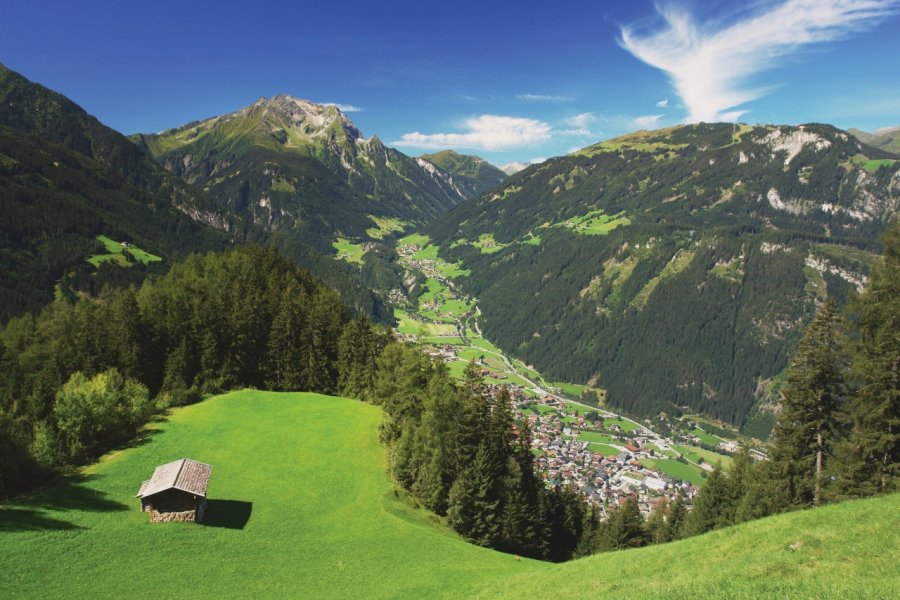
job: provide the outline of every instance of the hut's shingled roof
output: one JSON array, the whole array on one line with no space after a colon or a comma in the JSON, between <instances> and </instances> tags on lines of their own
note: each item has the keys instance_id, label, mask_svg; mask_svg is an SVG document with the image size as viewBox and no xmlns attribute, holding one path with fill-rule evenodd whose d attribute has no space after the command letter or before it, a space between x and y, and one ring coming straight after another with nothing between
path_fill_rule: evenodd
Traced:
<instances>
[{"instance_id":1,"label":"hut's shingled roof","mask_svg":"<svg viewBox=\"0 0 900 600\"><path fill-rule=\"evenodd\" d=\"M207 464L188 459L181 459L156 467L151 479L143 482L137 496L142 498L147 497L172 488L200 496L206 498L207 485L212 466Z\"/></svg>"}]
</instances>

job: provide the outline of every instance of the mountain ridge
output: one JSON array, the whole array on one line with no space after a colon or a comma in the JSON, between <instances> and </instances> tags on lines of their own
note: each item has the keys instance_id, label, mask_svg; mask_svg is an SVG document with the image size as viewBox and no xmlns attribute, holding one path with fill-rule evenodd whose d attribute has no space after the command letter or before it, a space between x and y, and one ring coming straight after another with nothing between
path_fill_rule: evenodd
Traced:
<instances>
[{"instance_id":1,"label":"mountain ridge","mask_svg":"<svg viewBox=\"0 0 900 600\"><path fill-rule=\"evenodd\" d=\"M454 182L459 186L466 199L470 199L484 192L497 186L508 177L503 171L482 158L474 155L464 155L448 149L440 152L419 155L418 160L424 160L449 174Z\"/></svg>"},{"instance_id":2,"label":"mountain ridge","mask_svg":"<svg viewBox=\"0 0 900 600\"><path fill-rule=\"evenodd\" d=\"M130 139L148 150L164 168L209 192L223 210L247 219L270 231L301 230L314 248L327 253L335 237L369 239L368 231L380 219L394 219L409 224L422 224L463 200L461 191L449 183L447 174L423 168L415 159L384 145L377 136L365 138L349 118L334 105L320 105L284 94L260 99L240 110L163 131L159 134L134 134Z\"/></svg>"},{"instance_id":3,"label":"mountain ridge","mask_svg":"<svg viewBox=\"0 0 900 600\"><path fill-rule=\"evenodd\" d=\"M530 167L509 178L500 188L460 205L425 228L446 260L460 263L472 275L456 280L465 291L480 298L482 330L490 340L555 379L606 387L610 403L640 416L697 411L752 429L760 419L772 424L767 408L777 396L776 383L800 331L826 295L842 301L862 282L884 224L896 215L900 201L900 164L890 153L867 146L829 125L767 126L703 124L624 135ZM489 234L493 241L489 254L478 241ZM764 426L751 432L764 437Z\"/></svg>"}]
</instances>

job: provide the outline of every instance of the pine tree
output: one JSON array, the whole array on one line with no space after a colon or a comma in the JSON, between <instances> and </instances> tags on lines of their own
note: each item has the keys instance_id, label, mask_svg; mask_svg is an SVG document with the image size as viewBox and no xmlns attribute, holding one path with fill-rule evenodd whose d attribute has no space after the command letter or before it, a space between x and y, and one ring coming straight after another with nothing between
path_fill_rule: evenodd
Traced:
<instances>
[{"instance_id":1,"label":"pine tree","mask_svg":"<svg viewBox=\"0 0 900 600\"><path fill-rule=\"evenodd\" d=\"M822 499L823 475L825 464L838 439L839 413L845 395L839 322L834 303L830 301L824 304L808 328L794 355L782 401L782 409L775 426L771 456L773 482L782 486L784 496L792 505L818 505Z\"/></svg>"},{"instance_id":2,"label":"pine tree","mask_svg":"<svg viewBox=\"0 0 900 600\"><path fill-rule=\"evenodd\" d=\"M607 536L601 542L601 548L605 550L615 550L640 547L649 544L650 538L644 523L644 519L640 512L635 496L629 496L623 504L613 511L608 520Z\"/></svg>"},{"instance_id":3,"label":"pine tree","mask_svg":"<svg viewBox=\"0 0 900 600\"><path fill-rule=\"evenodd\" d=\"M838 474L845 495L867 495L873 493L883 493L895 490L900 473L900 225L896 225L885 235L883 255L871 270L867 288L851 308L858 334L854 348L855 359L854 372L861 384L852 411L854 424L848 445L843 472Z\"/></svg>"},{"instance_id":4,"label":"pine tree","mask_svg":"<svg viewBox=\"0 0 900 600\"><path fill-rule=\"evenodd\" d=\"M689 536L698 535L719 527L729 524L727 517L731 499L729 483L722 471L721 466L717 464L707 478L703 487L694 499L692 510L687 517L685 525L685 533Z\"/></svg>"},{"instance_id":5,"label":"pine tree","mask_svg":"<svg viewBox=\"0 0 900 600\"><path fill-rule=\"evenodd\" d=\"M646 527L651 543L663 543L669 541L667 536L668 532L668 528L667 521L669 512L667 499L663 496L657 503L646 522Z\"/></svg>"},{"instance_id":6,"label":"pine tree","mask_svg":"<svg viewBox=\"0 0 900 600\"><path fill-rule=\"evenodd\" d=\"M683 497L679 494L669 507L666 523L665 541L673 541L683 537L682 529L683 530L686 513Z\"/></svg>"}]
</instances>

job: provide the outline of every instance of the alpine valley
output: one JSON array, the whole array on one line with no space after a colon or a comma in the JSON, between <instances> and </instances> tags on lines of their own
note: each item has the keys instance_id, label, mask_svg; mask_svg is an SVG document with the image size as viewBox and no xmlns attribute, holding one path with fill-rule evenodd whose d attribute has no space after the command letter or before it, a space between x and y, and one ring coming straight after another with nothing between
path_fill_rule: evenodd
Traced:
<instances>
[{"instance_id":1,"label":"alpine valley","mask_svg":"<svg viewBox=\"0 0 900 600\"><path fill-rule=\"evenodd\" d=\"M424 293L426 279L398 260L394 239L420 229L439 249L440 258L462 267L449 276L460 290L479 300L481 329L495 344L554 379L606 389L608 403L634 415L701 413L735 425L759 439L768 435L789 354L819 303L827 297L842 303L863 286L882 231L900 205L900 163L894 155L827 125L775 126L700 124L626 135L529 167L509 177L482 159L449 151L412 158L362 134L340 109L282 95L260 100L241 110L161 132L122 137L65 98L3 67L0 71L0 188L4 195L3 305L5 317L38 307L53 295L95 294L103 285L134 283L183 254L250 242L273 245L340 291L349 304L381 321L393 322L391 303L402 305ZM99 251L96 236L120 238L162 260L89 263L86 259Z\"/></svg>"},{"instance_id":2,"label":"alpine valley","mask_svg":"<svg viewBox=\"0 0 900 600\"><path fill-rule=\"evenodd\" d=\"M832 126L814 124L796 127L699 124L623 136L532 166L472 202L463 203L425 228L446 260L462 262L471 275L457 280L464 290L480 298L481 326L489 339L554 378L606 388L608 403L640 416L700 412L742 427L744 432L764 439L768 435L788 356L819 303L829 296L841 303L863 286L884 226L896 215L900 198L900 163L895 155L866 145ZM493 240L489 250L477 242L487 236Z\"/></svg>"},{"instance_id":3,"label":"alpine valley","mask_svg":"<svg viewBox=\"0 0 900 600\"><path fill-rule=\"evenodd\" d=\"M624 135L507 174L480 158L446 150L413 158L362 133L338 107L282 95L260 99L243 109L154 134L122 136L61 95L0 66L0 485L1 587L15 597L86 595L141 596L161 588L180 598L197 565L161 547L192 547L213 558L198 595L433 597L629 596L704 597L828 596L885 597L895 587L898 539L889 517L897 508L897 286L900 281L900 157L826 124L790 126L703 123ZM190 491L161 480L188 464L205 472ZM783 516L776 513L852 498L856 501ZM717 556L716 576L696 567ZM615 550L629 556L589 556Z\"/></svg>"}]
</instances>

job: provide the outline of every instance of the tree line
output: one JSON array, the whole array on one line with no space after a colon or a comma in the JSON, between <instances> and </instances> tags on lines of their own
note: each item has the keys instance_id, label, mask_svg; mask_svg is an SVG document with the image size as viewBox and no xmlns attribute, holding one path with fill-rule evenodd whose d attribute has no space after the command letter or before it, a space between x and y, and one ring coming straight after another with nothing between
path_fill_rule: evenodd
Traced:
<instances>
[{"instance_id":1,"label":"tree line","mask_svg":"<svg viewBox=\"0 0 900 600\"><path fill-rule=\"evenodd\" d=\"M0 495L8 495L38 483L56 473L91 460L134 435L149 418L168 407L195 402L208 395L241 387L312 391L361 397L374 371L374 360L391 335L371 325L365 317L355 318L336 293L273 250L250 246L219 254L195 255L172 267L165 276L144 282L139 288L107 289L93 299L53 302L36 316L29 314L12 319L0 332Z\"/></svg>"}]
</instances>

